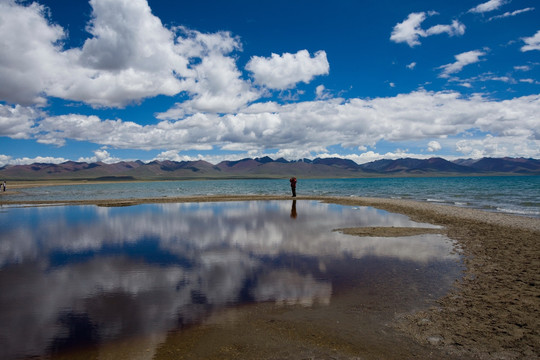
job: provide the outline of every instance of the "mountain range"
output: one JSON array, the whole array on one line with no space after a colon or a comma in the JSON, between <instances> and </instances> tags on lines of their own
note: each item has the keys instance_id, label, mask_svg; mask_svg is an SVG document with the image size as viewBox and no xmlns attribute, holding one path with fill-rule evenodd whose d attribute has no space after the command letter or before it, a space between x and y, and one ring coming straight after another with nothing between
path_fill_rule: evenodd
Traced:
<instances>
[{"instance_id":1,"label":"mountain range","mask_svg":"<svg viewBox=\"0 0 540 360\"><path fill-rule=\"evenodd\" d=\"M475 175L540 175L540 160L520 158L497 158L463 159L451 161L436 157L428 159L405 158L394 160L379 160L363 164L358 164L351 160L339 158L329 158L305 159L290 161L280 158L275 160L269 157L249 158L236 161L224 161L214 165L203 160L193 161L154 161L146 163L139 161L125 161L109 164L101 162L92 163L68 161L60 164L38 163L27 165L7 165L0 168L0 180L165 180L188 179L237 178L280 178L294 176L301 178L344 178L394 176L452 176Z\"/></svg>"}]
</instances>

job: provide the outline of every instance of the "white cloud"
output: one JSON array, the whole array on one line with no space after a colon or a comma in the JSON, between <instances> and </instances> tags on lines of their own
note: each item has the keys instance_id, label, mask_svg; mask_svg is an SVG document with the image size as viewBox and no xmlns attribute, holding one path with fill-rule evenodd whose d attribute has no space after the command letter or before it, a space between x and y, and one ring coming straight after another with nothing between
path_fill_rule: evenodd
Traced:
<instances>
[{"instance_id":1,"label":"white cloud","mask_svg":"<svg viewBox=\"0 0 540 360\"><path fill-rule=\"evenodd\" d=\"M387 152L383 154L377 153L373 151L366 151L362 153L358 154L351 154L347 155L339 154L330 154L326 153L322 154L318 154L313 157L324 158L329 158L338 157L351 160L358 164L362 164L379 160L386 159L398 159L408 157L412 157L420 159L432 157L424 154L414 154L404 150L397 149L393 152Z\"/></svg>"},{"instance_id":2,"label":"white cloud","mask_svg":"<svg viewBox=\"0 0 540 360\"><path fill-rule=\"evenodd\" d=\"M65 66L62 58L58 56L60 50L60 41L64 39L65 33L61 27L49 24L44 15L46 9L37 3L33 3L26 7L21 6L12 1L0 1L0 77L2 81L0 88L0 99L23 105L36 104L43 104L47 101L43 96L42 91L52 84L57 76L58 68Z\"/></svg>"},{"instance_id":3,"label":"white cloud","mask_svg":"<svg viewBox=\"0 0 540 360\"><path fill-rule=\"evenodd\" d=\"M516 84L517 82L514 78L507 76L492 76L486 79L488 80L499 81L511 84Z\"/></svg>"},{"instance_id":4,"label":"white cloud","mask_svg":"<svg viewBox=\"0 0 540 360\"><path fill-rule=\"evenodd\" d=\"M14 165L27 165L35 163L39 163L58 164L68 161L69 160L64 158L46 157L39 156L32 158L24 157L15 159L10 156L0 155L0 166L7 165L7 164Z\"/></svg>"},{"instance_id":5,"label":"white cloud","mask_svg":"<svg viewBox=\"0 0 540 360\"><path fill-rule=\"evenodd\" d=\"M453 63L447 64L440 67L443 70L440 77L447 77L451 74L459 72L466 66L480 61L480 57L485 55L487 53L477 50L462 53L455 56L456 61Z\"/></svg>"},{"instance_id":6,"label":"white cloud","mask_svg":"<svg viewBox=\"0 0 540 360\"><path fill-rule=\"evenodd\" d=\"M179 39L176 49L187 57L201 60L197 64L191 66L192 73L191 78L186 83L185 91L193 95L191 99L182 103L178 103L172 111L181 114L192 114L198 112L208 112L223 113L234 112L248 103L257 99L261 96L260 92L252 88L250 82L243 80L233 57L228 56L233 50L242 48L239 40L226 31L213 34L205 34L195 31L182 28L185 35Z\"/></svg>"},{"instance_id":7,"label":"white cloud","mask_svg":"<svg viewBox=\"0 0 540 360\"><path fill-rule=\"evenodd\" d=\"M127 148L163 151L155 158L183 161L204 158L200 156L186 158L178 152L186 150L210 151L214 149L241 152L249 156L264 156L269 149L280 149L274 154L290 159L318 156L326 153L329 147L337 145L367 155L351 155L345 156L359 163L370 161L379 156L391 159L391 153L375 154L365 150L374 148L380 140L396 144L409 144L415 141L425 141L433 151L439 150L438 139L445 138L445 148L456 147L463 155L472 156L482 148L486 156L540 156L540 134L537 115L540 102L540 95L525 96L503 101L495 101L479 96L467 98L456 92L429 92L422 90L390 97L367 99L356 98L348 100L333 98L323 100L282 105L274 103L256 103L235 114L195 114L178 121L164 120L156 124L143 126L130 121L116 120L103 120L97 117L73 114L30 119L37 122L37 129L29 128L25 136L42 142L61 146L67 139L90 142L109 148ZM458 142L460 136L472 130L491 135L489 142L467 138ZM100 148L90 160L110 161L114 159L105 148ZM421 155L402 150L393 154L399 157L410 156L421 157ZM205 160L218 162L228 157L224 155L205 156ZM11 163L18 162L33 163L17 159L7 159Z\"/></svg>"},{"instance_id":8,"label":"white cloud","mask_svg":"<svg viewBox=\"0 0 540 360\"><path fill-rule=\"evenodd\" d=\"M442 147L438 141L431 141L428 144L428 148L426 149L430 152L434 152L438 151L442 149Z\"/></svg>"},{"instance_id":9,"label":"white cloud","mask_svg":"<svg viewBox=\"0 0 540 360\"><path fill-rule=\"evenodd\" d=\"M518 82L514 77L510 76L499 76L494 74L490 72L486 72L479 75L468 78L462 79L455 77L450 78L449 81L453 82L457 82L461 86L471 88L473 83L481 82L496 81L503 82L509 84L517 84ZM440 76L443 77L449 77L447 76Z\"/></svg>"},{"instance_id":10,"label":"white cloud","mask_svg":"<svg viewBox=\"0 0 540 360\"><path fill-rule=\"evenodd\" d=\"M488 1L480 4L475 7L470 9L469 12L476 13L483 13L492 11L496 10L509 1L505 0L490 0Z\"/></svg>"},{"instance_id":11,"label":"white cloud","mask_svg":"<svg viewBox=\"0 0 540 360\"><path fill-rule=\"evenodd\" d=\"M531 66L527 65L522 65L524 66L514 66L514 69L518 71L529 71L531 70Z\"/></svg>"},{"instance_id":12,"label":"white cloud","mask_svg":"<svg viewBox=\"0 0 540 360\"><path fill-rule=\"evenodd\" d=\"M8 85L3 87L2 99L23 104L44 103L44 96L53 96L69 100L81 101L98 106L122 106L129 102L160 94L172 95L181 91L181 81L174 73L186 75L187 59L173 52L173 34L162 26L160 21L152 15L145 0L124 1L94 0L90 3L94 9L92 22L89 29L93 37L87 39L83 47L64 50L60 44L66 34L60 26L49 24L44 7L33 4L27 7L11 2L2 2L0 14L0 36L3 40L2 47L14 51L1 51L2 77ZM131 21L117 21L117 19L128 19ZM25 91L12 92L19 88Z\"/></svg>"},{"instance_id":13,"label":"white cloud","mask_svg":"<svg viewBox=\"0 0 540 360\"><path fill-rule=\"evenodd\" d=\"M540 82L536 80L529 78L525 78L527 79L520 79L519 82L533 84L540 84Z\"/></svg>"},{"instance_id":14,"label":"white cloud","mask_svg":"<svg viewBox=\"0 0 540 360\"><path fill-rule=\"evenodd\" d=\"M186 63L173 64L178 61L177 56L173 51L173 34L163 26L160 20L152 14L146 1L136 0L92 0L91 4L93 9L92 20L87 28L92 37L86 40L81 51L80 60L86 67L97 70L120 71L132 68L142 71L158 72L162 69L174 69L182 73L186 71Z\"/></svg>"},{"instance_id":15,"label":"white cloud","mask_svg":"<svg viewBox=\"0 0 540 360\"><path fill-rule=\"evenodd\" d=\"M96 162L111 163L115 163L121 161L122 159L115 157L111 156L111 154L105 149L94 150L94 156L85 158L83 157L80 158L76 161L83 162L92 163Z\"/></svg>"},{"instance_id":16,"label":"white cloud","mask_svg":"<svg viewBox=\"0 0 540 360\"><path fill-rule=\"evenodd\" d=\"M418 39L421 36L425 36L425 32L420 27L421 23L425 20L426 16L427 15L423 12L419 13L413 13L409 14L407 18L402 22L397 24L394 28L391 35L390 40L391 40L397 43L405 42L411 47L421 44Z\"/></svg>"},{"instance_id":17,"label":"white cloud","mask_svg":"<svg viewBox=\"0 0 540 360\"><path fill-rule=\"evenodd\" d=\"M10 1L0 1L0 49L10 49L0 51L0 77L3 83L0 89L0 99L19 104L45 104L47 97L52 96L68 100L80 101L98 107L121 107L148 97L163 95L172 96L185 91L192 99L184 107L190 111L231 111L257 98L261 95L250 87L250 83L243 80L230 53L241 48L239 41L226 32L206 34L181 28L167 29L152 13L146 0L92 0L93 13L88 28L90 36L81 48L63 49L62 44L66 34L60 26L48 23L46 8L35 3L26 6Z\"/></svg>"},{"instance_id":18,"label":"white cloud","mask_svg":"<svg viewBox=\"0 0 540 360\"><path fill-rule=\"evenodd\" d=\"M271 89L283 90L292 88L299 82L309 83L315 76L329 74L329 65L325 51L317 51L312 58L307 50L299 50L296 54L286 53L280 55L276 54L272 54L270 58L253 56L247 64L246 69L251 72L256 83Z\"/></svg>"},{"instance_id":19,"label":"white cloud","mask_svg":"<svg viewBox=\"0 0 540 360\"><path fill-rule=\"evenodd\" d=\"M223 113L234 112L248 103L255 100L260 97L260 93L251 88L249 83L241 79L241 73L236 67L233 59L219 54L213 54L204 58L200 64L195 67L196 73L195 81L189 88L188 92L192 93L192 99L177 104L177 108L182 109L185 114L192 114L198 112L208 112Z\"/></svg>"},{"instance_id":20,"label":"white cloud","mask_svg":"<svg viewBox=\"0 0 540 360\"><path fill-rule=\"evenodd\" d=\"M12 157L7 155L0 154L0 166L4 166L11 163Z\"/></svg>"},{"instance_id":21,"label":"white cloud","mask_svg":"<svg viewBox=\"0 0 540 360\"><path fill-rule=\"evenodd\" d=\"M154 125L140 125L130 121L116 120L103 120L97 117L74 114L48 117L39 120L36 131L30 129L26 136L35 138L40 142L61 146L67 140L86 141L113 148L158 149L163 151L163 157L172 155L168 151L196 150L203 151L215 149L262 153L268 149L279 149L284 154L295 154L324 153L329 146L339 145L345 148L364 149L375 146L379 141L396 142L420 140L433 141L441 137L456 136L471 129L477 129L498 138L519 137L526 146L540 148L540 133L537 129L537 110L540 105L540 96L536 95L501 101L494 101L478 96L463 98L458 92L428 92L423 90L391 97L367 99L358 98L347 100L337 98L281 105L274 103L258 103L244 108L239 113L222 115L197 113L176 121L169 118Z\"/></svg>"},{"instance_id":22,"label":"white cloud","mask_svg":"<svg viewBox=\"0 0 540 360\"><path fill-rule=\"evenodd\" d=\"M437 34L446 33L450 36L463 35L465 32L465 25L456 20L453 20L451 25L436 25L427 29L426 32L426 36L437 35Z\"/></svg>"},{"instance_id":23,"label":"white cloud","mask_svg":"<svg viewBox=\"0 0 540 360\"><path fill-rule=\"evenodd\" d=\"M536 32L536 34L531 37L527 37L522 39L527 45L524 45L521 49L522 53L523 52L534 50L540 50L540 30Z\"/></svg>"},{"instance_id":24,"label":"white cloud","mask_svg":"<svg viewBox=\"0 0 540 360\"><path fill-rule=\"evenodd\" d=\"M165 151L158 154L154 159L155 160L163 161L167 160L180 162L183 161L189 161L202 160L202 156L200 155L197 157L190 156L184 155L180 155L178 151L172 150L168 150L170 151ZM204 160L208 161L207 159Z\"/></svg>"},{"instance_id":25,"label":"white cloud","mask_svg":"<svg viewBox=\"0 0 540 360\"><path fill-rule=\"evenodd\" d=\"M422 23L426 18L426 12L421 12L417 13L412 13L402 22L395 25L391 35L390 40L399 43L405 42L411 47L413 47L420 44L419 37L426 37L443 33L446 33L450 36L463 35L465 31L465 25L456 20L455 20L449 25L436 25L424 30L420 27ZM428 15L434 15L437 13L431 12L427 14Z\"/></svg>"},{"instance_id":26,"label":"white cloud","mask_svg":"<svg viewBox=\"0 0 540 360\"><path fill-rule=\"evenodd\" d=\"M324 85L319 85L318 87L317 85L315 92L317 101L318 100L323 100L331 98L332 96L328 90L326 89Z\"/></svg>"},{"instance_id":27,"label":"white cloud","mask_svg":"<svg viewBox=\"0 0 540 360\"><path fill-rule=\"evenodd\" d=\"M507 154L517 154L515 156L537 158L539 155L539 151L533 147L538 145L540 141L526 140L518 136L514 137L510 136L506 137L496 137L488 134L485 137L477 139L467 139L461 140L456 143L456 150L464 155L464 156L472 158L491 157L504 157L509 155Z\"/></svg>"},{"instance_id":28,"label":"white cloud","mask_svg":"<svg viewBox=\"0 0 540 360\"><path fill-rule=\"evenodd\" d=\"M532 11L536 8L528 7L530 8L519 9L521 10L516 10L512 12L505 12L504 14L491 17L489 20L490 21L497 19L510 17L515 16L519 14L531 11Z\"/></svg>"},{"instance_id":29,"label":"white cloud","mask_svg":"<svg viewBox=\"0 0 540 360\"><path fill-rule=\"evenodd\" d=\"M416 62L413 62L411 63L406 66L407 68L412 70L413 69L415 68L417 64Z\"/></svg>"},{"instance_id":30,"label":"white cloud","mask_svg":"<svg viewBox=\"0 0 540 360\"><path fill-rule=\"evenodd\" d=\"M26 139L30 138L34 131L33 127L34 127L36 119L41 116L41 112L31 107L26 107L19 105L12 106L0 104L0 136L6 136L15 139Z\"/></svg>"}]
</instances>

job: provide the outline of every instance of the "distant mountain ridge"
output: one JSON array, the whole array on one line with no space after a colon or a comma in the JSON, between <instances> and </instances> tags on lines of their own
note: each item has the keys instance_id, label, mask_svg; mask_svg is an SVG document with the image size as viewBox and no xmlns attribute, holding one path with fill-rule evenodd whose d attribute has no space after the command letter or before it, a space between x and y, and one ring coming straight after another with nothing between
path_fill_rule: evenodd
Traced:
<instances>
[{"instance_id":1,"label":"distant mountain ridge","mask_svg":"<svg viewBox=\"0 0 540 360\"><path fill-rule=\"evenodd\" d=\"M60 164L38 163L27 165L7 165L0 168L0 180L161 180L215 178L280 178L292 176L307 178L340 178L394 176L441 176L506 174L533 175L540 175L540 160L520 158L494 158L447 160L437 157L426 159L405 158L394 160L379 160L360 165L349 159L337 158L328 158L304 159L291 161L281 158L275 160L269 157L247 158L235 161L223 161L215 165L203 160L178 162L169 160L161 161L156 160L146 163L139 161L123 161L111 164L100 162L91 163L68 161Z\"/></svg>"}]
</instances>

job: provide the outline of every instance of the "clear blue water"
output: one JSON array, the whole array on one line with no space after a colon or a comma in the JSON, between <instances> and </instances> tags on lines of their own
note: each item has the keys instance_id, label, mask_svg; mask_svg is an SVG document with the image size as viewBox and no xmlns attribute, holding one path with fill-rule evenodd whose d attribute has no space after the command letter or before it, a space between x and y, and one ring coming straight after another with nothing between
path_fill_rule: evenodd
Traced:
<instances>
[{"instance_id":1,"label":"clear blue water","mask_svg":"<svg viewBox=\"0 0 540 360\"><path fill-rule=\"evenodd\" d=\"M478 208L490 211L503 212L536 217L540 217L540 176L512 176L504 177L383 178L375 179L299 179L297 190L298 196L353 196L401 198ZM229 194L253 194L288 195L290 191L288 179L244 179L239 180L170 181L164 182L94 184L71 186L56 186L25 189L16 193L7 193L2 197L6 200L78 200L165 197Z\"/></svg>"}]
</instances>

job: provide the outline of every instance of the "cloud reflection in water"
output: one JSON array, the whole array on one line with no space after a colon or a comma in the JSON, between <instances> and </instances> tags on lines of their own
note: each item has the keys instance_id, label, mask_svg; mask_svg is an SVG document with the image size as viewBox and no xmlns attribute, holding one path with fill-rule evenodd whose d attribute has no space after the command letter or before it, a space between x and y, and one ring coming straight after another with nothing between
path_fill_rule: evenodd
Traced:
<instances>
[{"instance_id":1,"label":"cloud reflection in water","mask_svg":"<svg viewBox=\"0 0 540 360\"><path fill-rule=\"evenodd\" d=\"M426 227L403 216L365 207L354 208L308 201L254 201L250 202L154 204L120 208L106 208L91 206L76 206L29 208L8 208L0 219L0 353L0 357L7 358L23 355L41 355L55 347L60 348L79 343L91 344L133 335L152 337L183 325L199 323L212 314L214 310L251 301L272 301L279 304L324 305L330 303L333 289L332 274L327 273L325 263L336 261L353 261L367 257L380 257L422 264L455 260L451 242L439 235L426 235L403 238L360 238L331 231L335 228L369 226ZM85 336L73 329L89 328ZM282 259L298 258L297 263Z\"/></svg>"}]
</instances>

